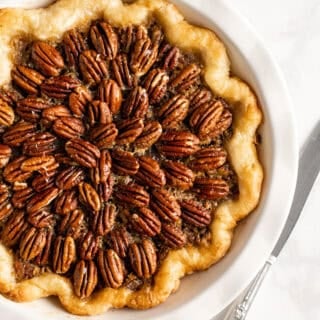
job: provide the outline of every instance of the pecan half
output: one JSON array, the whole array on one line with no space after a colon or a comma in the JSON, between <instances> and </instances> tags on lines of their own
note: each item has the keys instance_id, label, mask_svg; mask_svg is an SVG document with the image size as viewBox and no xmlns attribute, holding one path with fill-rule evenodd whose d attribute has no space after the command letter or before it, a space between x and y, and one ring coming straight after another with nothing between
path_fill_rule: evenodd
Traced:
<instances>
[{"instance_id":1,"label":"pecan half","mask_svg":"<svg viewBox=\"0 0 320 320\"><path fill-rule=\"evenodd\" d=\"M48 161L48 164L46 168L42 168L42 167L38 170L39 174L35 176L31 183L32 187L38 192L40 192L51 187L55 185L55 177L58 171L57 170L59 167L59 163L55 162L49 163ZM23 187L23 183L18 183L20 182L16 182L14 183L18 185L17 186L16 190L24 189L28 187L27 183L24 183L25 184ZM31 170L32 163L30 163L30 166L26 169ZM42 158L40 157L34 157L37 158Z\"/></svg>"},{"instance_id":2,"label":"pecan half","mask_svg":"<svg viewBox=\"0 0 320 320\"><path fill-rule=\"evenodd\" d=\"M200 142L197 136L188 131L169 131L164 133L163 133L158 141L157 146L158 151L162 154L167 157L184 157L193 154L200 149L199 144Z\"/></svg>"},{"instance_id":3,"label":"pecan half","mask_svg":"<svg viewBox=\"0 0 320 320\"><path fill-rule=\"evenodd\" d=\"M118 50L118 36L114 31L111 25L105 22L100 22L90 27L90 37L93 45L97 52L105 56L106 58L111 60L114 59L117 54Z\"/></svg>"},{"instance_id":4,"label":"pecan half","mask_svg":"<svg viewBox=\"0 0 320 320\"><path fill-rule=\"evenodd\" d=\"M31 260L40 254L46 243L46 229L38 229L34 227L31 227L21 238L19 248L19 252L22 259L26 261L30 261Z\"/></svg>"},{"instance_id":5,"label":"pecan half","mask_svg":"<svg viewBox=\"0 0 320 320\"><path fill-rule=\"evenodd\" d=\"M147 239L143 239L140 243L134 243L129 246L129 252L128 250L130 261L131 266L138 277L147 279L151 277L156 271L157 267L157 258L156 249L154 244L151 240Z\"/></svg>"},{"instance_id":6,"label":"pecan half","mask_svg":"<svg viewBox=\"0 0 320 320\"><path fill-rule=\"evenodd\" d=\"M145 26L141 25L135 26L129 25L129 26L121 30L120 43L123 51L127 53L131 50L133 45L136 41L140 39L147 38L148 36L148 32Z\"/></svg>"},{"instance_id":7,"label":"pecan half","mask_svg":"<svg viewBox=\"0 0 320 320\"><path fill-rule=\"evenodd\" d=\"M59 163L56 162L55 157L51 156L45 156L41 157L33 157L28 159L24 161L21 167L22 170L28 172L28 171L33 172L39 172L39 175L35 176L31 183L32 187L38 192L39 192L52 186L54 186L55 182L55 177L53 177L57 174L57 170L59 167Z\"/></svg>"},{"instance_id":8,"label":"pecan half","mask_svg":"<svg viewBox=\"0 0 320 320\"><path fill-rule=\"evenodd\" d=\"M120 35L119 39L120 43L120 47L121 51L123 51L127 53L131 50L131 47L134 41L135 32L134 34L135 29L134 26L130 25L120 30Z\"/></svg>"},{"instance_id":9,"label":"pecan half","mask_svg":"<svg viewBox=\"0 0 320 320\"><path fill-rule=\"evenodd\" d=\"M215 127L209 134L210 138L213 139L217 137L217 136L221 134L231 126L232 122L232 114L229 110L225 109L224 109L220 117L217 122Z\"/></svg>"},{"instance_id":10,"label":"pecan half","mask_svg":"<svg viewBox=\"0 0 320 320\"><path fill-rule=\"evenodd\" d=\"M9 192L8 187L4 184L0 184L0 221L1 221L5 219L9 216L10 216L13 211L13 207L10 201L9 196Z\"/></svg>"},{"instance_id":11,"label":"pecan half","mask_svg":"<svg viewBox=\"0 0 320 320\"><path fill-rule=\"evenodd\" d=\"M66 215L75 210L78 206L78 198L77 194L75 190L66 190L57 197L55 203L55 213L62 215Z\"/></svg>"},{"instance_id":12,"label":"pecan half","mask_svg":"<svg viewBox=\"0 0 320 320\"><path fill-rule=\"evenodd\" d=\"M121 175L133 175L137 173L139 168L139 163L138 161L131 152L120 150L122 149L114 149L111 154L112 158L112 169L116 174Z\"/></svg>"},{"instance_id":13,"label":"pecan half","mask_svg":"<svg viewBox=\"0 0 320 320\"><path fill-rule=\"evenodd\" d=\"M1 183L0 186L0 205L6 201L9 197L9 193L8 186L5 184Z\"/></svg>"},{"instance_id":14,"label":"pecan half","mask_svg":"<svg viewBox=\"0 0 320 320\"><path fill-rule=\"evenodd\" d=\"M144 207L140 207L131 217L130 220L133 227L136 231L142 234L150 237L154 237L156 235L160 233L161 227L161 223L159 219L150 209Z\"/></svg>"},{"instance_id":15,"label":"pecan half","mask_svg":"<svg viewBox=\"0 0 320 320\"><path fill-rule=\"evenodd\" d=\"M190 167L194 170L199 171L210 171L218 168L225 164L227 160L227 154L226 150L221 147L208 147L200 150L195 153L193 157L194 157L189 163Z\"/></svg>"},{"instance_id":16,"label":"pecan half","mask_svg":"<svg viewBox=\"0 0 320 320\"><path fill-rule=\"evenodd\" d=\"M211 200L218 200L227 197L229 193L229 186L227 182L222 179L216 178L196 178L195 183L194 181L193 191L196 192L199 198Z\"/></svg>"},{"instance_id":17,"label":"pecan half","mask_svg":"<svg viewBox=\"0 0 320 320\"><path fill-rule=\"evenodd\" d=\"M6 166L10 159L12 153L12 149L7 145L3 144L0 144L0 168L2 168Z\"/></svg>"},{"instance_id":18,"label":"pecan half","mask_svg":"<svg viewBox=\"0 0 320 320\"><path fill-rule=\"evenodd\" d=\"M192 86L200 82L200 77L201 69L195 64L189 64L181 70L175 77L170 80L169 87L175 91L180 92L186 91L187 90Z\"/></svg>"},{"instance_id":19,"label":"pecan half","mask_svg":"<svg viewBox=\"0 0 320 320\"><path fill-rule=\"evenodd\" d=\"M44 100L40 98L34 97L27 97L29 98L25 98L18 101L16 109L16 113L23 119L26 121L33 122L38 122L38 121L41 117L43 110L50 107L50 104Z\"/></svg>"},{"instance_id":20,"label":"pecan half","mask_svg":"<svg viewBox=\"0 0 320 320\"><path fill-rule=\"evenodd\" d=\"M38 211L28 215L28 222L37 228L48 228L52 225L54 221L54 217L53 214L45 209Z\"/></svg>"},{"instance_id":21,"label":"pecan half","mask_svg":"<svg viewBox=\"0 0 320 320\"><path fill-rule=\"evenodd\" d=\"M92 229L96 235L100 236L104 236L105 235L112 230L112 229L114 225L117 212L116 213L116 208L114 205L110 204L106 204L100 211L94 213L92 221Z\"/></svg>"},{"instance_id":22,"label":"pecan half","mask_svg":"<svg viewBox=\"0 0 320 320\"><path fill-rule=\"evenodd\" d=\"M211 212L202 205L201 203L194 200L185 200L178 202L180 203L181 211L181 216L184 221L188 223L197 227L204 227L208 226L211 222Z\"/></svg>"},{"instance_id":23,"label":"pecan half","mask_svg":"<svg viewBox=\"0 0 320 320\"><path fill-rule=\"evenodd\" d=\"M77 138L70 140L65 144L65 149L69 156L81 165L88 168L92 168L96 166L97 165L97 161L100 157L100 152L98 148L96 146L89 142L85 140Z\"/></svg>"},{"instance_id":24,"label":"pecan half","mask_svg":"<svg viewBox=\"0 0 320 320\"><path fill-rule=\"evenodd\" d=\"M141 156L139 159L139 169L134 178L139 183L143 185L147 185L147 186L156 188L157 187L161 187L165 185L166 184L166 180L164 172L160 168L158 162L151 157L147 156Z\"/></svg>"},{"instance_id":25,"label":"pecan half","mask_svg":"<svg viewBox=\"0 0 320 320\"><path fill-rule=\"evenodd\" d=\"M121 258L125 258L127 254L128 248L131 242L131 239L129 234L126 229L126 228L122 227L118 227L120 228L114 229L108 233L108 240L107 240L110 246Z\"/></svg>"},{"instance_id":26,"label":"pecan half","mask_svg":"<svg viewBox=\"0 0 320 320\"><path fill-rule=\"evenodd\" d=\"M187 166L182 163L173 161L166 161L163 166L165 170L164 170L168 184L175 187L180 188L183 190L187 190L191 188L193 184L193 182L195 178L193 171L187 167Z\"/></svg>"},{"instance_id":27,"label":"pecan half","mask_svg":"<svg viewBox=\"0 0 320 320\"><path fill-rule=\"evenodd\" d=\"M4 88L0 89L0 100L8 104L9 106L13 107L17 104L15 103L22 98L22 95L18 92L15 90L11 90L3 89Z\"/></svg>"},{"instance_id":28,"label":"pecan half","mask_svg":"<svg viewBox=\"0 0 320 320\"><path fill-rule=\"evenodd\" d=\"M99 211L101 207L101 204L99 196L97 192L89 183L81 182L78 187L80 196L80 201L88 207L94 211Z\"/></svg>"},{"instance_id":29,"label":"pecan half","mask_svg":"<svg viewBox=\"0 0 320 320\"><path fill-rule=\"evenodd\" d=\"M67 62L69 66L74 67L78 64L78 59L81 52L87 49L87 46L81 33L75 29L73 29L66 32L63 37L64 50L65 52Z\"/></svg>"},{"instance_id":30,"label":"pecan half","mask_svg":"<svg viewBox=\"0 0 320 320\"><path fill-rule=\"evenodd\" d=\"M10 217L6 223L3 229L1 237L3 244L9 247L13 246L18 243L23 233L27 230L28 226L28 224L26 221L24 211L19 210Z\"/></svg>"},{"instance_id":31,"label":"pecan half","mask_svg":"<svg viewBox=\"0 0 320 320\"><path fill-rule=\"evenodd\" d=\"M148 206L149 202L149 195L142 186L139 185L134 183L129 183L131 184L126 184L118 185L117 188L117 192L114 193L115 198L123 204L136 207L141 207Z\"/></svg>"},{"instance_id":32,"label":"pecan half","mask_svg":"<svg viewBox=\"0 0 320 320\"><path fill-rule=\"evenodd\" d=\"M76 259L76 248L74 239L70 236L65 237L65 238L61 236L58 236L54 242L52 260L52 267L54 272L58 274L63 274L67 272L70 268L72 264Z\"/></svg>"},{"instance_id":33,"label":"pecan half","mask_svg":"<svg viewBox=\"0 0 320 320\"><path fill-rule=\"evenodd\" d=\"M40 85L41 85L45 78L45 77L35 70L21 65L17 65L15 69L11 71L11 73L12 81L21 89L25 92L29 94L34 95L38 94Z\"/></svg>"},{"instance_id":34,"label":"pecan half","mask_svg":"<svg viewBox=\"0 0 320 320\"><path fill-rule=\"evenodd\" d=\"M131 52L130 67L133 73L140 77L148 72L157 59L158 50L158 46L154 45L149 37L145 37L136 41Z\"/></svg>"},{"instance_id":35,"label":"pecan half","mask_svg":"<svg viewBox=\"0 0 320 320\"><path fill-rule=\"evenodd\" d=\"M22 171L26 172L30 172L39 171L40 173L45 172L54 164L55 164L55 158L54 156L46 155L48 156L32 157L27 159L22 162L20 167Z\"/></svg>"},{"instance_id":36,"label":"pecan half","mask_svg":"<svg viewBox=\"0 0 320 320\"><path fill-rule=\"evenodd\" d=\"M103 182L98 185L97 188L100 199L103 202L107 202L109 199L111 195L113 190L114 180L112 176L113 175L109 175L106 182Z\"/></svg>"},{"instance_id":37,"label":"pecan half","mask_svg":"<svg viewBox=\"0 0 320 320\"><path fill-rule=\"evenodd\" d=\"M101 149L105 148L109 148L112 147L115 141L118 134L118 129L117 129L115 124L114 123L110 123L110 124L103 125L99 125L92 129L90 133L90 139L94 142L97 147Z\"/></svg>"},{"instance_id":38,"label":"pecan half","mask_svg":"<svg viewBox=\"0 0 320 320\"><path fill-rule=\"evenodd\" d=\"M96 185L107 182L107 180L110 174L111 170L111 158L110 154L108 150L101 150L101 154L96 167L90 169L90 177L92 182Z\"/></svg>"},{"instance_id":39,"label":"pecan half","mask_svg":"<svg viewBox=\"0 0 320 320\"><path fill-rule=\"evenodd\" d=\"M77 138L83 135L85 131L85 128L83 123L80 119L73 117L69 116L71 117L61 117L58 119L54 121L52 128L55 133L59 136L66 139L70 139Z\"/></svg>"},{"instance_id":40,"label":"pecan half","mask_svg":"<svg viewBox=\"0 0 320 320\"><path fill-rule=\"evenodd\" d=\"M165 189L161 188L162 189L156 189L152 190L151 194L150 207L162 220L167 221L176 221L180 218L181 212L179 204L175 198L170 192Z\"/></svg>"},{"instance_id":41,"label":"pecan half","mask_svg":"<svg viewBox=\"0 0 320 320\"><path fill-rule=\"evenodd\" d=\"M57 139L55 136L48 132L41 132L34 134L30 139L26 140L23 144L23 153L26 155L33 157L47 156L55 152L58 148Z\"/></svg>"},{"instance_id":42,"label":"pecan half","mask_svg":"<svg viewBox=\"0 0 320 320\"><path fill-rule=\"evenodd\" d=\"M183 96L181 95L176 95L161 106L158 112L158 116L160 117L161 121L162 127L167 129L168 128L177 128L180 123L186 118L188 112L189 104L189 100Z\"/></svg>"},{"instance_id":43,"label":"pecan half","mask_svg":"<svg viewBox=\"0 0 320 320\"><path fill-rule=\"evenodd\" d=\"M12 213L13 213L14 209L9 199L6 200L1 202L0 207L0 221L7 219Z\"/></svg>"},{"instance_id":44,"label":"pecan half","mask_svg":"<svg viewBox=\"0 0 320 320\"><path fill-rule=\"evenodd\" d=\"M39 172L39 173L45 177L51 177L56 175L59 167L59 164L56 160L53 162L45 168L40 169Z\"/></svg>"},{"instance_id":45,"label":"pecan half","mask_svg":"<svg viewBox=\"0 0 320 320\"><path fill-rule=\"evenodd\" d=\"M181 55L181 54L180 50L176 47L172 47L172 46L168 44L164 44L166 45L160 47L158 59L162 61L162 69L171 71L173 70L178 66Z\"/></svg>"},{"instance_id":46,"label":"pecan half","mask_svg":"<svg viewBox=\"0 0 320 320\"><path fill-rule=\"evenodd\" d=\"M149 72L144 82L144 87L146 88L149 98L149 100L150 104L154 104L159 102L164 96L167 90L167 85L169 81L169 77L165 71L161 69L153 69L153 70Z\"/></svg>"},{"instance_id":47,"label":"pecan half","mask_svg":"<svg viewBox=\"0 0 320 320\"><path fill-rule=\"evenodd\" d=\"M64 61L61 55L57 49L45 42L41 41L35 41L32 46L31 55L37 69L39 69L44 75L49 76L58 76L64 67Z\"/></svg>"},{"instance_id":48,"label":"pecan half","mask_svg":"<svg viewBox=\"0 0 320 320\"><path fill-rule=\"evenodd\" d=\"M38 175L32 180L31 185L33 189L37 192L39 192L43 191L47 189L55 186L55 175L45 175L39 174L41 175Z\"/></svg>"},{"instance_id":49,"label":"pecan half","mask_svg":"<svg viewBox=\"0 0 320 320\"><path fill-rule=\"evenodd\" d=\"M223 104L219 101L211 101L208 103L203 104L194 110L190 117L189 122L190 126L196 131L201 139L205 138L215 129L216 125L220 118L224 109Z\"/></svg>"},{"instance_id":50,"label":"pecan half","mask_svg":"<svg viewBox=\"0 0 320 320\"><path fill-rule=\"evenodd\" d=\"M137 86L131 90L129 95L126 99L125 102L122 107L121 112L123 118L144 118L148 110L149 105L149 101L148 96L146 89L143 88L139 86Z\"/></svg>"},{"instance_id":51,"label":"pecan half","mask_svg":"<svg viewBox=\"0 0 320 320\"><path fill-rule=\"evenodd\" d=\"M73 166L67 168L60 172L56 179L56 184L59 188L63 190L67 190L71 189L76 186L82 181L83 181L85 177L83 169Z\"/></svg>"},{"instance_id":52,"label":"pecan half","mask_svg":"<svg viewBox=\"0 0 320 320\"><path fill-rule=\"evenodd\" d=\"M122 93L118 83L111 79L105 79L103 80L102 80L98 88L98 97L100 101L106 102L109 107L112 114L117 114L120 108L122 101Z\"/></svg>"},{"instance_id":53,"label":"pecan half","mask_svg":"<svg viewBox=\"0 0 320 320\"><path fill-rule=\"evenodd\" d=\"M13 109L4 101L2 100L0 100L0 125L3 126L10 126L13 124L15 116Z\"/></svg>"},{"instance_id":54,"label":"pecan half","mask_svg":"<svg viewBox=\"0 0 320 320\"><path fill-rule=\"evenodd\" d=\"M50 229L48 229L46 233L46 242L44 247L41 252L34 260L35 263L40 266L44 266L48 265L51 259L51 249L53 241L53 231Z\"/></svg>"},{"instance_id":55,"label":"pecan half","mask_svg":"<svg viewBox=\"0 0 320 320\"><path fill-rule=\"evenodd\" d=\"M162 133L162 128L159 122L155 121L147 121L149 122L145 122L144 128L142 132L135 141L134 144L137 148L146 149L152 146L160 137Z\"/></svg>"},{"instance_id":56,"label":"pecan half","mask_svg":"<svg viewBox=\"0 0 320 320\"><path fill-rule=\"evenodd\" d=\"M166 223L162 225L161 233L159 236L164 243L171 248L176 249L182 248L186 244L187 240L186 236L180 228L172 224L171 224Z\"/></svg>"},{"instance_id":57,"label":"pecan half","mask_svg":"<svg viewBox=\"0 0 320 320\"><path fill-rule=\"evenodd\" d=\"M135 141L136 138L141 134L143 130L144 124L142 119L129 119L121 121L117 126L118 130L118 135L116 141L118 145L122 145L129 144Z\"/></svg>"},{"instance_id":58,"label":"pecan half","mask_svg":"<svg viewBox=\"0 0 320 320\"><path fill-rule=\"evenodd\" d=\"M84 220L84 214L82 210L80 209L76 209L64 216L64 217L60 223L59 232L62 234L73 237L73 239L77 239L79 236L81 232L81 226Z\"/></svg>"},{"instance_id":59,"label":"pecan half","mask_svg":"<svg viewBox=\"0 0 320 320\"><path fill-rule=\"evenodd\" d=\"M20 182L25 181L32 176L32 172L24 172L21 168L22 163L27 159L25 156L21 156L17 158L7 164L3 171L3 176L5 180L11 183L16 182Z\"/></svg>"},{"instance_id":60,"label":"pecan half","mask_svg":"<svg viewBox=\"0 0 320 320\"><path fill-rule=\"evenodd\" d=\"M93 260L95 257L98 251L98 241L94 234L90 231L88 231L85 235L80 243L79 250L80 255L81 259L86 260Z\"/></svg>"},{"instance_id":61,"label":"pecan half","mask_svg":"<svg viewBox=\"0 0 320 320\"><path fill-rule=\"evenodd\" d=\"M190 100L190 112L192 112L196 109L200 107L200 106L209 102L212 100L212 95L211 91L205 88L199 88L193 92L190 96L189 98Z\"/></svg>"},{"instance_id":62,"label":"pecan half","mask_svg":"<svg viewBox=\"0 0 320 320\"><path fill-rule=\"evenodd\" d=\"M39 170L39 173L46 179L48 179L48 183L50 183L50 179L49 178L53 177L57 174L59 166L59 163L55 161L53 164L48 166L47 169L48 170L42 170L44 169ZM40 184L41 183L43 183L43 180L40 183L40 180L38 180Z\"/></svg>"},{"instance_id":63,"label":"pecan half","mask_svg":"<svg viewBox=\"0 0 320 320\"><path fill-rule=\"evenodd\" d=\"M34 188L40 187L40 185L43 185L44 188L45 179L46 180L48 185L49 184L52 182L51 178L53 178L57 175L60 164L55 160L56 161L47 166L46 170L43 169L43 168L39 170L39 174L44 177L42 179L38 178L40 176L36 176L33 180L32 183L36 184Z\"/></svg>"},{"instance_id":64,"label":"pecan half","mask_svg":"<svg viewBox=\"0 0 320 320\"><path fill-rule=\"evenodd\" d=\"M58 188L52 187L40 193L35 194L30 200L27 205L26 209L29 214L39 211L43 208L47 206L57 197L59 190Z\"/></svg>"},{"instance_id":65,"label":"pecan half","mask_svg":"<svg viewBox=\"0 0 320 320\"><path fill-rule=\"evenodd\" d=\"M69 102L69 107L75 116L82 117L83 117L86 111L86 108L88 104L92 101L92 96L90 91L84 86L80 86L76 88L75 87L74 92L73 92L69 95L69 99L68 104Z\"/></svg>"},{"instance_id":66,"label":"pecan half","mask_svg":"<svg viewBox=\"0 0 320 320\"><path fill-rule=\"evenodd\" d=\"M21 145L22 143L30 138L34 135L36 129L36 125L28 122L20 121L15 124L8 129L3 135L3 142L8 145L13 147L17 147Z\"/></svg>"},{"instance_id":67,"label":"pecan half","mask_svg":"<svg viewBox=\"0 0 320 320\"><path fill-rule=\"evenodd\" d=\"M47 96L51 98L60 99L65 99L73 90L79 86L80 86L80 81L77 79L67 75L63 75L52 78L46 79L41 85L41 92Z\"/></svg>"},{"instance_id":68,"label":"pecan half","mask_svg":"<svg viewBox=\"0 0 320 320\"><path fill-rule=\"evenodd\" d=\"M64 150L59 150L59 151L55 153L55 156L57 163L62 164L69 166L74 166L78 164L74 161L74 160L70 158Z\"/></svg>"},{"instance_id":69,"label":"pecan half","mask_svg":"<svg viewBox=\"0 0 320 320\"><path fill-rule=\"evenodd\" d=\"M115 288L119 288L122 284L124 280L125 275L125 271L124 266L122 261L115 251L111 249L105 251L99 250L97 259L100 273L104 282L107 287Z\"/></svg>"},{"instance_id":70,"label":"pecan half","mask_svg":"<svg viewBox=\"0 0 320 320\"><path fill-rule=\"evenodd\" d=\"M90 104L88 108L89 123L92 127L96 124L108 124L112 122L112 116L111 112L107 103L99 100L95 100Z\"/></svg>"},{"instance_id":71,"label":"pecan half","mask_svg":"<svg viewBox=\"0 0 320 320\"><path fill-rule=\"evenodd\" d=\"M4 184L0 184L0 221L5 219L13 212L13 208L11 203L9 199L9 191L7 185Z\"/></svg>"},{"instance_id":72,"label":"pecan half","mask_svg":"<svg viewBox=\"0 0 320 320\"><path fill-rule=\"evenodd\" d=\"M25 207L28 202L34 195L35 194L33 188L29 187L23 189L15 191L13 194L12 199L13 206L20 209L24 207Z\"/></svg>"},{"instance_id":73,"label":"pecan half","mask_svg":"<svg viewBox=\"0 0 320 320\"><path fill-rule=\"evenodd\" d=\"M79 62L80 70L85 82L91 85L96 85L100 83L103 78L108 77L109 73L108 71L108 67L107 63L103 57L94 50L84 50L80 55Z\"/></svg>"},{"instance_id":74,"label":"pecan half","mask_svg":"<svg viewBox=\"0 0 320 320\"><path fill-rule=\"evenodd\" d=\"M42 111L42 122L41 122L45 127L49 127L51 126L52 122L62 117L71 117L71 115L70 110L66 107L62 105L56 105L51 107L50 107Z\"/></svg>"},{"instance_id":75,"label":"pecan half","mask_svg":"<svg viewBox=\"0 0 320 320\"><path fill-rule=\"evenodd\" d=\"M84 299L90 297L96 287L98 283L98 275L97 268L94 262L92 261L81 260L76 264L73 276L73 284L75 293L80 299Z\"/></svg>"},{"instance_id":76,"label":"pecan half","mask_svg":"<svg viewBox=\"0 0 320 320\"><path fill-rule=\"evenodd\" d=\"M127 55L125 54L118 54L116 58L115 59L111 61L112 71L113 69L114 76L120 88L125 89L131 88L136 84L137 80L135 76L131 73L128 63Z\"/></svg>"}]
</instances>

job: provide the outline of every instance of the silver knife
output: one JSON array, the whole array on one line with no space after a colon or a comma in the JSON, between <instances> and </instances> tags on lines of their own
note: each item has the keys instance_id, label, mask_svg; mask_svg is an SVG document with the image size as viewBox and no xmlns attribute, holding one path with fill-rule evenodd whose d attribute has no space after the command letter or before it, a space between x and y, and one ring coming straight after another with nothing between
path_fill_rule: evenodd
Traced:
<instances>
[{"instance_id":1,"label":"silver knife","mask_svg":"<svg viewBox=\"0 0 320 320\"><path fill-rule=\"evenodd\" d=\"M244 320L263 281L272 264L273 264L283 248L299 218L309 194L318 175L320 168L320 120L312 132L300 154L298 177L293 201L287 220L279 238L268 260L252 282L240 300L236 300L229 309L224 319L225 320Z\"/></svg>"}]
</instances>

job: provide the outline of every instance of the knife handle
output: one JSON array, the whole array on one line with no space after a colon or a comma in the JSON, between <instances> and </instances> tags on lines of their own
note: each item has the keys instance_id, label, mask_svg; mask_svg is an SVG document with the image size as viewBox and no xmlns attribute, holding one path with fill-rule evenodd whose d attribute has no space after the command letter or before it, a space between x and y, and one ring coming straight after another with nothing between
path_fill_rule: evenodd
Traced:
<instances>
[{"instance_id":1,"label":"knife handle","mask_svg":"<svg viewBox=\"0 0 320 320\"><path fill-rule=\"evenodd\" d=\"M235 301L232 305L223 320L245 320L248 312L261 285L265 277L276 258L272 255L265 263L263 267L251 283L245 292L245 295L241 298Z\"/></svg>"}]
</instances>

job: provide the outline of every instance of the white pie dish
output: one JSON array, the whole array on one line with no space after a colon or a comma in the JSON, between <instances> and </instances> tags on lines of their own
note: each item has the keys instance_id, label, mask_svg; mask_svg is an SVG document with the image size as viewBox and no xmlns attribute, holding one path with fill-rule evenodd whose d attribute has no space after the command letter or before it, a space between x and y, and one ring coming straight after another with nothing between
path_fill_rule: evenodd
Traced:
<instances>
[{"instance_id":1,"label":"white pie dish","mask_svg":"<svg viewBox=\"0 0 320 320\"><path fill-rule=\"evenodd\" d=\"M266 173L263 196L259 207L256 211L239 229L234 240L232 248L226 258L208 271L196 274L184 280L178 292L165 303L158 307L147 311L140 311L124 310L110 313L94 318L127 319L139 318L143 319L190 319L197 315L200 319L206 319L218 312L239 293L252 277L269 253L278 236L286 217L294 189L297 167L297 152L288 96L285 86L277 68L262 45L260 41L243 20L222 2L200 1L193 5L191 1L175 1L188 19L192 22L215 30L227 46L233 65L233 71L253 87L258 96L264 111L265 121L261 129L263 138L261 157ZM38 317L45 318L59 319L67 317L62 309L49 301L43 300L26 304L16 304L2 300L4 305L28 318L28 314L34 319ZM199 7L203 15L186 6L186 3ZM206 16L204 12L210 12L210 17ZM36 310L36 315L31 313L32 310Z\"/></svg>"}]
</instances>

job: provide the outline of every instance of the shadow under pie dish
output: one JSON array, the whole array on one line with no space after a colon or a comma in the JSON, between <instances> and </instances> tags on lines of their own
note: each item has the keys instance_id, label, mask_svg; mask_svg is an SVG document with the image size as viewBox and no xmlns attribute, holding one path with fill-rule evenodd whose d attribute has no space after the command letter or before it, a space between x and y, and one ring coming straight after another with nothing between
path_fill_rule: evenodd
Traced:
<instances>
[{"instance_id":1,"label":"shadow under pie dish","mask_svg":"<svg viewBox=\"0 0 320 320\"><path fill-rule=\"evenodd\" d=\"M223 45L211 31L189 25L173 5L163 1L141 1L125 5L118 1L97 1L94 5L87 1L59 1L46 9L34 11L4 10L1 18L5 24L19 15L20 23L1 32L0 42L10 50L10 58L3 59L3 66L0 118L2 131L1 159L2 171L1 196L1 261L0 290L6 296L17 301L28 301L56 294L68 312L79 314L101 313L109 307L149 308L162 302L179 287L180 278L195 271L206 269L221 259L229 250L235 225L253 210L258 203L263 175L255 147L256 130L261 121L261 114L254 95L247 85L238 79L229 76L229 62ZM34 21L35 16L52 27L38 30Z\"/></svg>"}]
</instances>

